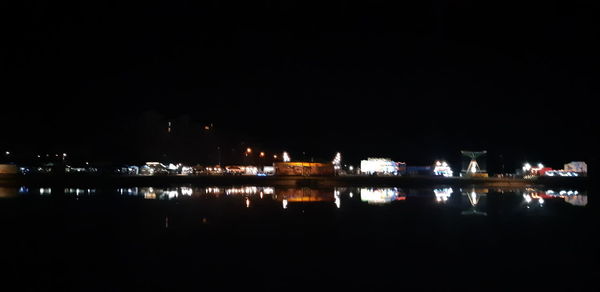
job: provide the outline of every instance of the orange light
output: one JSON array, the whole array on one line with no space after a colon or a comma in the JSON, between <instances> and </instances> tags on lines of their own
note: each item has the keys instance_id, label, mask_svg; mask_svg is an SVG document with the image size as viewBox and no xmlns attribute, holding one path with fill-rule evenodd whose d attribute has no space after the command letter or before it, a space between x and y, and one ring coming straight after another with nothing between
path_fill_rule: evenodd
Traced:
<instances>
[{"instance_id":1,"label":"orange light","mask_svg":"<svg viewBox=\"0 0 600 292\"><path fill-rule=\"evenodd\" d=\"M247 153L251 153L252 151L252 149L251 148L247 148L246 151Z\"/></svg>"},{"instance_id":2,"label":"orange light","mask_svg":"<svg viewBox=\"0 0 600 292\"><path fill-rule=\"evenodd\" d=\"M260 152L260 157L264 157L265 155L265 153L264 152Z\"/></svg>"},{"instance_id":3,"label":"orange light","mask_svg":"<svg viewBox=\"0 0 600 292\"><path fill-rule=\"evenodd\" d=\"M273 158L276 159L277 159L278 156L277 155L273 155Z\"/></svg>"}]
</instances>

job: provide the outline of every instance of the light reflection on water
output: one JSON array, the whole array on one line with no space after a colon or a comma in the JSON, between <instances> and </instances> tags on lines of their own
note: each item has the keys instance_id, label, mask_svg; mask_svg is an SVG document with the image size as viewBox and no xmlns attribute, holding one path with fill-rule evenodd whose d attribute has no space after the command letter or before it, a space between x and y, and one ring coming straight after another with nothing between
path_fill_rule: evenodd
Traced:
<instances>
[{"instance_id":1,"label":"light reflection on water","mask_svg":"<svg viewBox=\"0 0 600 292\"><path fill-rule=\"evenodd\" d=\"M384 204L389 203L396 200L402 200L406 198L406 194L403 193L401 189L395 188L361 188L360 191L361 200L370 204Z\"/></svg>"},{"instance_id":2,"label":"light reflection on water","mask_svg":"<svg viewBox=\"0 0 600 292\"><path fill-rule=\"evenodd\" d=\"M359 188L349 187L327 188L243 186L227 187L196 187L189 185L174 187L136 187L118 188L114 191L118 196L127 197L134 197L152 200L166 200L189 199L205 197L223 197L242 198L245 208L252 208L254 200L272 199L281 202L281 208L286 209L291 205L298 203L319 203L330 204L336 208L343 208L345 202L361 202L368 205L387 205L395 202L400 203L412 197L431 198L433 204L443 205L460 203L467 209L461 213L467 215L487 215L482 209L481 202L486 200L489 193L505 196L522 196L522 206L527 209L544 207L548 201L561 200L573 206L587 206L588 200L586 192L568 189L559 189L555 190L534 188L514 189L462 188L443 187L424 189L408 189L393 187L365 187ZM98 196L107 192L105 189L101 192L93 188L60 188L40 187L34 188L23 186L19 188L0 188L0 198L9 198L21 195L58 196L89 197Z\"/></svg>"}]
</instances>

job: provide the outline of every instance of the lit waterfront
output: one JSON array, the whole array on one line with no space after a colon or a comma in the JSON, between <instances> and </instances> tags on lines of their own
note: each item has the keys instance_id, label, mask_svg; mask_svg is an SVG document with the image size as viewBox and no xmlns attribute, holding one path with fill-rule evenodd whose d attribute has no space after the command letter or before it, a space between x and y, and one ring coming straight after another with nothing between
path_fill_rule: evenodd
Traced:
<instances>
[{"instance_id":1,"label":"lit waterfront","mask_svg":"<svg viewBox=\"0 0 600 292\"><path fill-rule=\"evenodd\" d=\"M561 201L576 206L587 206L587 191L572 189L556 189L528 187L520 188L488 188L476 186L462 188L442 187L418 188L380 187L334 187L326 188L246 186L202 187L189 185L174 187L133 187L117 188L113 190L89 188L24 187L14 188L4 187L0 188L1 198L13 198L33 196L48 197L64 196L68 198L90 198L106 196L111 197L128 197L155 200L188 200L212 198L226 198L243 200L248 208L251 201L264 200L286 201L285 206L290 202L329 202L340 208L343 201L358 201L372 205L380 205L403 202L410 198L421 200L429 199L432 203L445 204L452 202L461 202L460 198L467 198L473 207L479 204L480 198L488 195L504 197L522 197L526 208L533 206L543 207L546 201Z\"/></svg>"}]
</instances>

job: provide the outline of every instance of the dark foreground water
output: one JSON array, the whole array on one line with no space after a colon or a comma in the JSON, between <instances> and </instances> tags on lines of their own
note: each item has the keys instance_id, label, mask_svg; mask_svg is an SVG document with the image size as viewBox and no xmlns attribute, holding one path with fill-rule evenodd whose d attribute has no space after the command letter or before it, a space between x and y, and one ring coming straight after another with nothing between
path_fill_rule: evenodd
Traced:
<instances>
[{"instance_id":1,"label":"dark foreground water","mask_svg":"<svg viewBox=\"0 0 600 292\"><path fill-rule=\"evenodd\" d=\"M175 290L320 290L324 288L374 290L474 290L478 291L551 290L583 291L596 290L599 285L598 217L591 192L573 189L526 189L440 188L432 189L368 188L332 188L328 189L255 187L251 186L202 188L188 185L169 188L78 189L74 188L0 188L0 262L3 267L0 284L1 290L79 290L90 291Z\"/></svg>"}]
</instances>

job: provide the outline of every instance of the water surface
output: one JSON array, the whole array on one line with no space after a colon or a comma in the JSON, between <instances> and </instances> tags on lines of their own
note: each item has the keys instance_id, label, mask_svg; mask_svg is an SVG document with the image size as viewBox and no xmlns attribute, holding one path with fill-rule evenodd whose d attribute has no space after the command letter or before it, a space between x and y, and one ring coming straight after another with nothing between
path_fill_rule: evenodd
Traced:
<instances>
[{"instance_id":1,"label":"water surface","mask_svg":"<svg viewBox=\"0 0 600 292\"><path fill-rule=\"evenodd\" d=\"M468 188L314 188L239 186L233 187L177 185L172 187L80 188L36 187L0 188L0 217L3 231L2 262L12 267L6 279L20 279L26 289L128 290L132 289L239 288L247 285L282 289L289 287L308 289L330 285L340 288L361 287L371 289L420 285L425 289L460 289L464 283L480 289L510 290L523 277L548 287L582 288L598 275L597 217L587 200L591 195L586 190L518 188L512 189ZM557 272L562 278L547 278Z\"/></svg>"}]
</instances>

